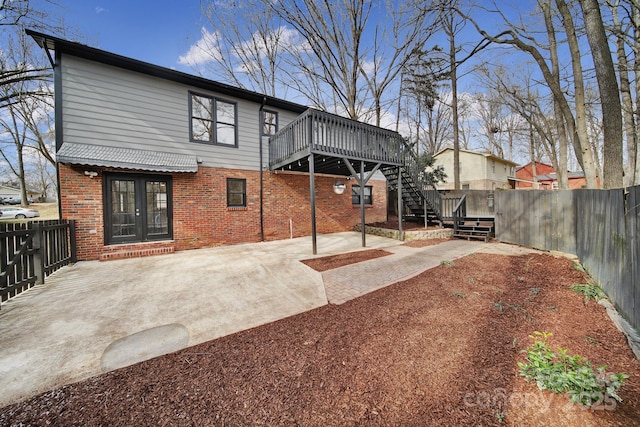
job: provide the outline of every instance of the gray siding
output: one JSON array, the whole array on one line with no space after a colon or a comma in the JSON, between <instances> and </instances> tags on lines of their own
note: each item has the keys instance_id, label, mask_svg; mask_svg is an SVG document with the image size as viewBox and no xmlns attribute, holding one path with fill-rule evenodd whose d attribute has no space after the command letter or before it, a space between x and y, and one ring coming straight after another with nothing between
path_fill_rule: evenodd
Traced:
<instances>
[{"instance_id":1,"label":"gray siding","mask_svg":"<svg viewBox=\"0 0 640 427\"><path fill-rule=\"evenodd\" d=\"M174 82L70 56L64 55L62 60L63 142L91 144L196 155L204 166L259 170L259 104L204 91ZM188 90L207 94L237 103L238 143L237 148L189 142ZM280 128L290 122L298 114L269 107L273 111L278 111Z\"/></svg>"}]
</instances>

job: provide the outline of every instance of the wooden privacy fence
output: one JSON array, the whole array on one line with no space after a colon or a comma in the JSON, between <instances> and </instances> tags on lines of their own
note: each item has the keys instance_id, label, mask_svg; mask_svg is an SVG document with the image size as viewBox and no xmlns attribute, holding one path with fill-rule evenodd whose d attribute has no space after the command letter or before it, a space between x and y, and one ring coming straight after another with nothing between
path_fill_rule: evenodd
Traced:
<instances>
[{"instance_id":1,"label":"wooden privacy fence","mask_svg":"<svg viewBox=\"0 0 640 427\"><path fill-rule=\"evenodd\" d=\"M64 220L51 220L47 221L36 221L25 223L0 223L0 303L36 285L44 283L45 277L65 265L76 262L75 231L75 222Z\"/></svg>"},{"instance_id":2,"label":"wooden privacy fence","mask_svg":"<svg viewBox=\"0 0 640 427\"><path fill-rule=\"evenodd\" d=\"M522 245L544 250L555 250L575 254L589 273L602 287L617 308L635 329L640 329L640 185L626 189L600 190L564 190L556 191L534 190L496 192L496 238L500 241Z\"/></svg>"}]
</instances>

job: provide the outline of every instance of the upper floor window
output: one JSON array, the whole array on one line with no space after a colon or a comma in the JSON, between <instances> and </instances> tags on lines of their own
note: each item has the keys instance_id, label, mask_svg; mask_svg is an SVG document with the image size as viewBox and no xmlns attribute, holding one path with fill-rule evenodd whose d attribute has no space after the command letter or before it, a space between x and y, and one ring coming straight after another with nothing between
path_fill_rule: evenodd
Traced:
<instances>
[{"instance_id":1,"label":"upper floor window","mask_svg":"<svg viewBox=\"0 0 640 427\"><path fill-rule=\"evenodd\" d=\"M278 128L278 113L273 111L263 110L262 113L262 134L266 136L269 135L273 135L277 132Z\"/></svg>"},{"instance_id":2,"label":"upper floor window","mask_svg":"<svg viewBox=\"0 0 640 427\"><path fill-rule=\"evenodd\" d=\"M236 104L218 99L214 97L198 94L190 93L189 113L190 115L190 140L193 141L237 147L237 109Z\"/></svg>"}]
</instances>

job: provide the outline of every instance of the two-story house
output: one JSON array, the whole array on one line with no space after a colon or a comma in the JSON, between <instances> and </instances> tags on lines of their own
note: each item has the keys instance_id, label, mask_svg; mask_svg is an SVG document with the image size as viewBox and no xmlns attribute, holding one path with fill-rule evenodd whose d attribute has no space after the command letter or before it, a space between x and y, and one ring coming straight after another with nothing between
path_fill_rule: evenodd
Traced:
<instances>
[{"instance_id":1,"label":"two-story house","mask_svg":"<svg viewBox=\"0 0 640 427\"><path fill-rule=\"evenodd\" d=\"M532 189L551 190L559 188L558 178L554 167L545 163L537 162L530 162L516 170L514 183L516 189ZM586 187L586 179L583 172L567 172L568 189L580 189Z\"/></svg>"},{"instance_id":2,"label":"two-story house","mask_svg":"<svg viewBox=\"0 0 640 427\"><path fill-rule=\"evenodd\" d=\"M517 164L509 160L504 159L489 153L474 152L467 150L459 150L459 164L461 189L466 190L486 190L507 189L512 188L510 184L509 179L514 176L514 169ZM434 166L443 166L445 173L447 177L445 181L437 186L439 190L450 190L454 189L454 150L451 148L444 148L434 155L435 162Z\"/></svg>"},{"instance_id":3,"label":"two-story house","mask_svg":"<svg viewBox=\"0 0 640 427\"><path fill-rule=\"evenodd\" d=\"M387 193L386 180L376 171L400 166L401 138L397 133L311 109L295 103L158 66L33 31L26 32L46 51L54 70L56 154L61 218L76 220L78 258L86 260L142 256L210 246L281 239L350 230L366 214L367 222L386 221Z\"/></svg>"}]
</instances>

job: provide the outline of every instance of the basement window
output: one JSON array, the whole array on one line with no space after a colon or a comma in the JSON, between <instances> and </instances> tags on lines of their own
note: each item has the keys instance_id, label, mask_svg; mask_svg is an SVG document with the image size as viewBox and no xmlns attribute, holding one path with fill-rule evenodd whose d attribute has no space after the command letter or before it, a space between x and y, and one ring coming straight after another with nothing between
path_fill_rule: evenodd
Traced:
<instances>
[{"instance_id":1,"label":"basement window","mask_svg":"<svg viewBox=\"0 0 640 427\"><path fill-rule=\"evenodd\" d=\"M227 178L227 207L246 207L246 179Z\"/></svg>"},{"instance_id":2,"label":"basement window","mask_svg":"<svg viewBox=\"0 0 640 427\"><path fill-rule=\"evenodd\" d=\"M373 205L372 196L372 186L364 186L364 205ZM352 205L360 205L360 187L353 185L352 188Z\"/></svg>"}]
</instances>

